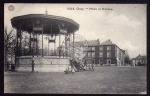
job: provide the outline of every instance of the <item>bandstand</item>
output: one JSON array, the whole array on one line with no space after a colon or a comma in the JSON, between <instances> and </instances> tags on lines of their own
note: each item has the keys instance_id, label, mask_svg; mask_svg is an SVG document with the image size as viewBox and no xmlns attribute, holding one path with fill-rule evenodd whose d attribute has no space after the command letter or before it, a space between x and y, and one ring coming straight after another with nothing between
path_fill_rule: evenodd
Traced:
<instances>
[{"instance_id":1,"label":"bandstand","mask_svg":"<svg viewBox=\"0 0 150 96\"><path fill-rule=\"evenodd\" d=\"M78 29L79 31L79 24L72 20L64 17L49 15L47 13L45 14L31 14L19 16L12 18L11 21L12 27L16 29L16 35L17 39L15 57L15 66L16 70L23 71L30 71L32 70L40 72L40 71L44 71L48 72L53 71L64 71L68 65L69 63L69 57L65 56L67 58L62 58L61 55L61 50L59 49L57 50L58 55L55 54L55 56L49 56L49 48L48 51L48 56L45 56L43 47L44 41L43 43L44 37L45 35L48 42L48 49L50 43L54 43L54 48L56 51L56 43L59 43L59 47L57 48L60 48L61 44L61 36L68 37L73 37L73 45L74 43L74 34ZM29 35L29 46L27 46L26 51L23 55L22 48L22 37L24 32ZM39 48L39 42L41 39L41 44L42 48ZM56 42L56 37L60 38L59 39L58 42ZM34 66L32 66L32 62L34 62ZM73 46L73 50L74 48L74 44ZM34 68L34 69L31 68L35 67ZM50 39L53 38L55 39ZM65 41L66 43L66 38Z\"/></svg>"}]
</instances>

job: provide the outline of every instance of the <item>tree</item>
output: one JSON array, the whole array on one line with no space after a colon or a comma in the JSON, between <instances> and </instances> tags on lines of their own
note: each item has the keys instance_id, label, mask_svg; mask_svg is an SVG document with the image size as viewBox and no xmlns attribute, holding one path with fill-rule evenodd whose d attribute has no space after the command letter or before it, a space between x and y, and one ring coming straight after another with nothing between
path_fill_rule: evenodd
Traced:
<instances>
[{"instance_id":1,"label":"tree","mask_svg":"<svg viewBox=\"0 0 150 96\"><path fill-rule=\"evenodd\" d=\"M22 55L31 55L32 50L33 51L32 48L33 48L33 42L31 43L31 50L30 50L30 37L29 34L26 33L22 33L22 41L21 41L21 51L23 53ZM40 41L39 38L37 37L36 41L34 41L34 50L36 50L37 49L37 52L34 51L34 53L36 53L38 56L39 52L38 52L40 48L40 46L39 43ZM37 42L37 45L36 45L36 42ZM31 51L31 52L30 51Z\"/></svg>"},{"instance_id":2,"label":"tree","mask_svg":"<svg viewBox=\"0 0 150 96\"><path fill-rule=\"evenodd\" d=\"M28 35L23 34L22 36L23 36L21 43L22 43L21 50L21 52L25 55L29 54L29 49L30 43L30 39Z\"/></svg>"},{"instance_id":3,"label":"tree","mask_svg":"<svg viewBox=\"0 0 150 96\"><path fill-rule=\"evenodd\" d=\"M130 58L128 54L127 49L125 52L124 61L125 65L130 64Z\"/></svg>"},{"instance_id":4,"label":"tree","mask_svg":"<svg viewBox=\"0 0 150 96\"><path fill-rule=\"evenodd\" d=\"M8 55L11 54L9 55L15 54L16 38L13 33L14 30L12 28L8 33L8 29L6 26L4 29L4 67L6 68L3 68L7 71L8 70L6 66L7 66L8 60Z\"/></svg>"}]
</instances>

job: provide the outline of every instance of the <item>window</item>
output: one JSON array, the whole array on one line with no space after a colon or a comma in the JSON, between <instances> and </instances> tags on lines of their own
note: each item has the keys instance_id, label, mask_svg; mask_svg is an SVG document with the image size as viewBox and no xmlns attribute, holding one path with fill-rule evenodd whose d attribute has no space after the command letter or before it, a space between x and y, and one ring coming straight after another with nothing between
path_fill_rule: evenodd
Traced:
<instances>
[{"instance_id":1,"label":"window","mask_svg":"<svg viewBox=\"0 0 150 96\"><path fill-rule=\"evenodd\" d=\"M111 57L111 52L107 52L107 57Z\"/></svg>"},{"instance_id":2,"label":"window","mask_svg":"<svg viewBox=\"0 0 150 96\"><path fill-rule=\"evenodd\" d=\"M99 57L103 57L103 52L99 52Z\"/></svg>"},{"instance_id":3,"label":"window","mask_svg":"<svg viewBox=\"0 0 150 96\"><path fill-rule=\"evenodd\" d=\"M88 47L83 47L83 52L87 52L88 51Z\"/></svg>"},{"instance_id":4,"label":"window","mask_svg":"<svg viewBox=\"0 0 150 96\"><path fill-rule=\"evenodd\" d=\"M107 64L111 64L111 60L109 59L107 59Z\"/></svg>"},{"instance_id":5,"label":"window","mask_svg":"<svg viewBox=\"0 0 150 96\"><path fill-rule=\"evenodd\" d=\"M103 51L103 46L100 46L99 49L101 51Z\"/></svg>"},{"instance_id":6,"label":"window","mask_svg":"<svg viewBox=\"0 0 150 96\"><path fill-rule=\"evenodd\" d=\"M91 49L95 51L95 47L91 47L93 48Z\"/></svg>"},{"instance_id":7,"label":"window","mask_svg":"<svg viewBox=\"0 0 150 96\"><path fill-rule=\"evenodd\" d=\"M88 52L88 57L91 57L91 52Z\"/></svg>"},{"instance_id":8,"label":"window","mask_svg":"<svg viewBox=\"0 0 150 96\"><path fill-rule=\"evenodd\" d=\"M107 50L111 50L111 46L107 46Z\"/></svg>"},{"instance_id":9,"label":"window","mask_svg":"<svg viewBox=\"0 0 150 96\"><path fill-rule=\"evenodd\" d=\"M91 49L91 47L88 47L88 51L92 50Z\"/></svg>"},{"instance_id":10,"label":"window","mask_svg":"<svg viewBox=\"0 0 150 96\"><path fill-rule=\"evenodd\" d=\"M92 52L92 57L95 57L95 52Z\"/></svg>"},{"instance_id":11,"label":"window","mask_svg":"<svg viewBox=\"0 0 150 96\"><path fill-rule=\"evenodd\" d=\"M87 52L88 51L83 51L83 55L84 53L86 56Z\"/></svg>"}]
</instances>

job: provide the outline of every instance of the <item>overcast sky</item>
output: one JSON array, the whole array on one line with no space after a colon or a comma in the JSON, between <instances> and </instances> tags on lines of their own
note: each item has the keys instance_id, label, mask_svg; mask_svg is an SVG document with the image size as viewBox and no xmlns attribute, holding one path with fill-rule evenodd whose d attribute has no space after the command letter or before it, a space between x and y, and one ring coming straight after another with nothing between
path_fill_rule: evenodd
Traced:
<instances>
[{"instance_id":1,"label":"overcast sky","mask_svg":"<svg viewBox=\"0 0 150 96\"><path fill-rule=\"evenodd\" d=\"M95 40L99 39L101 43L108 39L109 39L114 43L118 45L121 48L125 50L127 49L128 53L131 58L135 57L139 54L144 55L146 55L147 51L146 52L147 42L146 44L147 38L147 25L146 27L147 19L147 5L145 4L17 4L9 3L4 5L4 26L7 26L11 28L11 26L10 19L16 16L24 15L29 14L45 14L46 7L49 15L63 16L71 19L78 23L80 26L79 30L75 33L85 37L85 39L90 40ZM102 8L108 8L113 10L88 10L91 8L99 9ZM15 9L13 11L9 11L8 8L9 5L13 5ZM67 10L68 6L74 8L74 10ZM80 9L83 8L84 10L76 10L80 8ZM89 9L84 9L87 8Z\"/></svg>"}]
</instances>

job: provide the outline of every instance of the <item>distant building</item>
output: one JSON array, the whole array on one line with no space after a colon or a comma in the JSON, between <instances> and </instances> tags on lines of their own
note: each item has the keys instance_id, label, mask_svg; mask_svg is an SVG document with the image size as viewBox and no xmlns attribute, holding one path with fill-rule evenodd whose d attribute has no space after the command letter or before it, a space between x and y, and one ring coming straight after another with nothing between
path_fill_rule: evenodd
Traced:
<instances>
[{"instance_id":1,"label":"distant building","mask_svg":"<svg viewBox=\"0 0 150 96\"><path fill-rule=\"evenodd\" d=\"M138 56L132 59L132 64L135 66L143 66L147 65L147 57L146 56L142 56L139 54Z\"/></svg>"},{"instance_id":2,"label":"distant building","mask_svg":"<svg viewBox=\"0 0 150 96\"><path fill-rule=\"evenodd\" d=\"M100 44L100 43L99 39L95 40L91 40L87 41L88 43L88 47L86 51L85 50L86 54L85 57L83 59L87 60L91 60L93 63L99 65L97 64L104 65L110 65L123 66L124 64L124 60L125 50L120 49L117 45L112 43L112 41L110 41L110 39ZM81 41L76 41L78 42L75 42L76 49L78 44L79 48L80 46L84 46L84 45Z\"/></svg>"},{"instance_id":3,"label":"distant building","mask_svg":"<svg viewBox=\"0 0 150 96\"><path fill-rule=\"evenodd\" d=\"M99 64L102 65L107 65L105 64L110 65L123 66L124 64L124 60L125 50L120 49L115 43L114 45L110 39L109 39L99 45Z\"/></svg>"},{"instance_id":4,"label":"distant building","mask_svg":"<svg viewBox=\"0 0 150 96\"><path fill-rule=\"evenodd\" d=\"M99 39L95 40L92 40L88 41L88 46L87 53L84 59L94 60L92 62L95 64L99 64L99 43L100 45Z\"/></svg>"}]
</instances>

